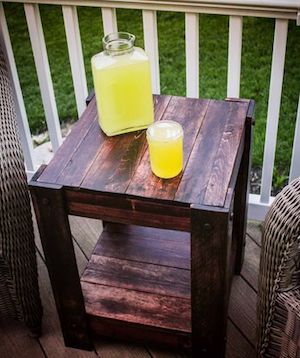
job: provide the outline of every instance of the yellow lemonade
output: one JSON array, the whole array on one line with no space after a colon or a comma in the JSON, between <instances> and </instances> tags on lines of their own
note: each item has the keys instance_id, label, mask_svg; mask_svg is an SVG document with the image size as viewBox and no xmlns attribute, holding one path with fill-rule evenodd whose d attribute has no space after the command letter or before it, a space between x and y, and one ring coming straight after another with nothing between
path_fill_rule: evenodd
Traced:
<instances>
[{"instance_id":1,"label":"yellow lemonade","mask_svg":"<svg viewBox=\"0 0 300 358\"><path fill-rule=\"evenodd\" d=\"M111 55L105 51L95 55L92 59L92 70L100 125L103 131L110 136L145 128L149 126L154 120L153 105L149 61L144 51L140 48L133 47L133 50L119 55Z\"/></svg>"},{"instance_id":2,"label":"yellow lemonade","mask_svg":"<svg viewBox=\"0 0 300 358\"><path fill-rule=\"evenodd\" d=\"M182 170L183 166L183 132L181 127L178 123L171 121L159 121L147 129L147 137L149 148L151 171L158 177L166 179L177 176Z\"/></svg>"}]
</instances>

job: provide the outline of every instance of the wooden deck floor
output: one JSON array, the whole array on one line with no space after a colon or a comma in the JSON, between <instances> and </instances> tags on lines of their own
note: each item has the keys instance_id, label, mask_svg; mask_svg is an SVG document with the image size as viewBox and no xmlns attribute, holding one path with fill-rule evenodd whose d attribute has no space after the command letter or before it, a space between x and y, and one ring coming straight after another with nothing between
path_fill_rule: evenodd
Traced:
<instances>
[{"instance_id":1,"label":"wooden deck floor","mask_svg":"<svg viewBox=\"0 0 300 358\"><path fill-rule=\"evenodd\" d=\"M19 323L14 321L0 320L0 358L12 358L16 357L27 358L51 357L56 358L64 357L81 358L91 357L114 358L177 358L188 357L182 352L175 352L158 349L153 347L130 344L100 339L95 342L95 351L87 352L65 347L63 341L55 308L54 301L38 235L36 233L36 243L38 250L38 262L40 289L44 311L43 326L43 335L38 339L32 338L28 335L28 331ZM234 278L231 293L228 323L228 337L226 358L250 358L255 357L256 305L257 283L261 236L258 223L249 222L247 229L247 239L245 260L241 275ZM72 231L79 270L81 273L84 268L102 228L100 221L70 217Z\"/></svg>"}]
</instances>

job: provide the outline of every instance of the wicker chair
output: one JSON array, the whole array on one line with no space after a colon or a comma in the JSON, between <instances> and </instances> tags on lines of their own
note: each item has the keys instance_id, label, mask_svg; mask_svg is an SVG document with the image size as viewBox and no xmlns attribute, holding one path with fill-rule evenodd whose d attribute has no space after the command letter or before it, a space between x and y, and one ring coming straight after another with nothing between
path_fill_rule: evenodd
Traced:
<instances>
[{"instance_id":1,"label":"wicker chair","mask_svg":"<svg viewBox=\"0 0 300 358\"><path fill-rule=\"evenodd\" d=\"M263 233L259 280L258 301L258 357L300 358L300 177L285 187L275 200L271 207L266 219Z\"/></svg>"},{"instance_id":2,"label":"wicker chair","mask_svg":"<svg viewBox=\"0 0 300 358\"><path fill-rule=\"evenodd\" d=\"M3 51L0 44L0 316L9 316L23 321L35 335L40 333L42 311L38 287L36 258L32 220L30 203L23 157L17 130L16 116L13 97L12 89Z\"/></svg>"}]
</instances>

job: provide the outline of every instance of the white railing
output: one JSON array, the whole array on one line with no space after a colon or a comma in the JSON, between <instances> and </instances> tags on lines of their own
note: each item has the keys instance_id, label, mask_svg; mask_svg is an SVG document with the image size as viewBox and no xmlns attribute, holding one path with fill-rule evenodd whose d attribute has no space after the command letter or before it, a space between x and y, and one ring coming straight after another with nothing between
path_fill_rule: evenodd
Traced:
<instances>
[{"instance_id":1,"label":"white railing","mask_svg":"<svg viewBox=\"0 0 300 358\"><path fill-rule=\"evenodd\" d=\"M281 96L283 78L288 27L288 20L294 20L300 26L300 0L212 0L208 1L188 0L84 0L28 0L24 5L25 12L41 93L50 138L54 151L58 148L61 143L62 139L49 65L38 4L53 4L62 6L63 15L73 82L78 115L84 110L87 93L87 86L77 14L77 6L92 6L101 8L102 14L104 33L117 32L116 8L141 9L143 14L144 42L151 64L153 93L160 94L160 78L158 44L156 10L185 12L186 64L186 92L188 97L199 97L199 13L229 15L228 63L227 97L239 97L240 86L243 17L247 16L275 18L275 25L268 108L262 177L261 194L257 195L251 194L249 204L249 218L263 219L269 206L273 199L270 195L272 182ZM35 165L31 137L26 113L2 3L0 1L0 40L3 45L9 65L14 87L14 92L16 99L18 120L27 170L29 175L35 171ZM290 180L300 175L300 95L299 100L290 172ZM24 2L17 0L10 0L14 2Z\"/></svg>"}]
</instances>

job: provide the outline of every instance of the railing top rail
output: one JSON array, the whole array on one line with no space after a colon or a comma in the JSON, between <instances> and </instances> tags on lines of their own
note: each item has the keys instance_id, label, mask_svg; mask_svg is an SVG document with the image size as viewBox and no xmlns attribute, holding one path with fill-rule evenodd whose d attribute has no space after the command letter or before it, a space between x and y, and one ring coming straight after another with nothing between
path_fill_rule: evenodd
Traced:
<instances>
[{"instance_id":1,"label":"railing top rail","mask_svg":"<svg viewBox=\"0 0 300 358\"><path fill-rule=\"evenodd\" d=\"M50 4L65 5L89 6L119 8L144 9L167 11L196 12L215 14L250 16L279 18L299 20L300 8L300 0L213 0L208 1L190 0L25 0L8 0L8 2Z\"/></svg>"}]
</instances>

